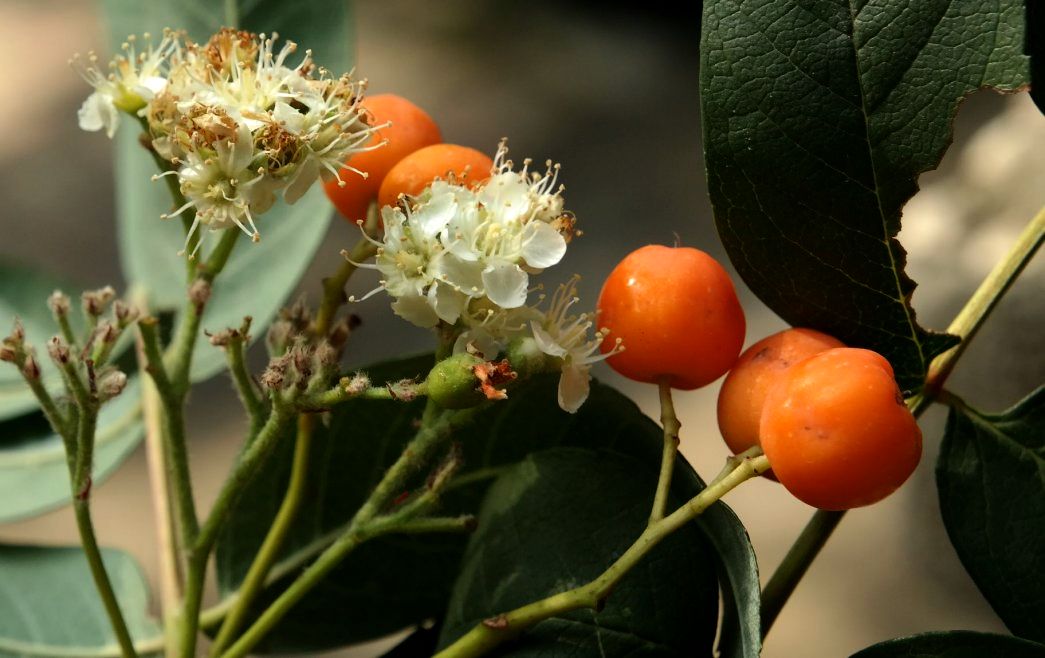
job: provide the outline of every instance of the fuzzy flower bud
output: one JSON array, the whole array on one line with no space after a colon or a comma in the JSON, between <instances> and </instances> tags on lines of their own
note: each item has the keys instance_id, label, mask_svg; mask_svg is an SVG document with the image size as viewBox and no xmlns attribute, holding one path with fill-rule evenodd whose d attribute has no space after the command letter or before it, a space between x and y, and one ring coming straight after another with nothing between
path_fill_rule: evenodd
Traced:
<instances>
[{"instance_id":1,"label":"fuzzy flower bud","mask_svg":"<svg viewBox=\"0 0 1045 658\"><path fill-rule=\"evenodd\" d=\"M127 378L126 374L118 370L107 370L98 377L97 382L98 395L103 402L119 395L124 389L127 383Z\"/></svg>"},{"instance_id":2,"label":"fuzzy flower bud","mask_svg":"<svg viewBox=\"0 0 1045 658\"><path fill-rule=\"evenodd\" d=\"M110 285L105 287L91 291L86 291L82 294L81 298L83 310L87 315L95 318L104 313L108 306L115 296L115 291Z\"/></svg>"},{"instance_id":3,"label":"fuzzy flower bud","mask_svg":"<svg viewBox=\"0 0 1045 658\"><path fill-rule=\"evenodd\" d=\"M28 380L32 380L34 381L39 379L41 375L41 370L34 356L30 354L26 356L22 368L22 375Z\"/></svg>"},{"instance_id":4,"label":"fuzzy flower bud","mask_svg":"<svg viewBox=\"0 0 1045 658\"><path fill-rule=\"evenodd\" d=\"M62 365L69 363L70 357L70 351L68 346L59 336L54 336L48 344L48 354L55 363Z\"/></svg>"},{"instance_id":5,"label":"fuzzy flower bud","mask_svg":"<svg viewBox=\"0 0 1045 658\"><path fill-rule=\"evenodd\" d=\"M283 356L271 359L269 365L260 377L261 384L272 391L280 391L284 389L287 383L287 372L290 364L290 360L288 356Z\"/></svg>"},{"instance_id":6,"label":"fuzzy flower bud","mask_svg":"<svg viewBox=\"0 0 1045 658\"><path fill-rule=\"evenodd\" d=\"M55 290L48 298L48 305L55 317L60 318L66 316L70 310L71 303L69 297L59 290Z\"/></svg>"},{"instance_id":7,"label":"fuzzy flower bud","mask_svg":"<svg viewBox=\"0 0 1045 658\"><path fill-rule=\"evenodd\" d=\"M122 329L136 320L139 314L137 308L128 304L122 300L116 300L113 304L112 308L113 312L113 317L116 321L118 327Z\"/></svg>"}]
</instances>

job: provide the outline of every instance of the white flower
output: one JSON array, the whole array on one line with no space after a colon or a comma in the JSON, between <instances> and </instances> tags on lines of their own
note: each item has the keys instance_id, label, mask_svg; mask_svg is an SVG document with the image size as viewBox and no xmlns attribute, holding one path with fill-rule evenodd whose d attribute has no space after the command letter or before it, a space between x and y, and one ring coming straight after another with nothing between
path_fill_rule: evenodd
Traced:
<instances>
[{"instance_id":1,"label":"white flower","mask_svg":"<svg viewBox=\"0 0 1045 658\"><path fill-rule=\"evenodd\" d=\"M549 309L541 319L531 321L530 327L539 349L546 354L561 360L561 373L558 388L558 401L561 408L574 414L587 398L589 393L591 364L603 360L624 349L619 340L611 350L603 354L597 353L608 332L601 330L595 332L593 337L589 338L589 330L593 327L592 314L568 315L569 309L578 302L576 284L579 279L575 276L559 287L552 297Z\"/></svg>"},{"instance_id":2,"label":"white flower","mask_svg":"<svg viewBox=\"0 0 1045 658\"><path fill-rule=\"evenodd\" d=\"M368 145L376 128L369 125L360 102L366 85L346 75L336 78L316 67L308 51L295 66L287 62L298 46L289 41L276 50L277 35L266 36L224 28L203 44L191 43L181 33L166 32L160 45L138 55L133 36L124 47L127 53L114 59L108 77L101 74L92 54L89 67L76 62L82 74L96 89L80 110L81 127L91 130L105 129L112 137L121 110L144 117L152 147L170 166L162 175L176 175L186 202L169 217L192 209L196 213L189 239L201 225L215 231L237 227L258 240L255 218L269 209L281 191L287 204L296 202L321 177L338 177L345 161L355 152L380 147L383 143ZM440 304L447 316L445 294L434 288L421 291ZM348 168L364 177L366 173Z\"/></svg>"},{"instance_id":3,"label":"white flower","mask_svg":"<svg viewBox=\"0 0 1045 658\"><path fill-rule=\"evenodd\" d=\"M97 56L89 52L86 64L77 54L70 63L95 90L84 102L78 112L80 129L91 131L104 129L109 139L114 136L119 121L119 112L138 113L166 84L164 68L168 59L178 48L174 33L165 32L160 43L154 48L149 34L143 35L147 43L145 52L137 53L137 40L133 35L121 46L125 53L114 58L109 66L110 71L107 75L99 69Z\"/></svg>"}]
</instances>

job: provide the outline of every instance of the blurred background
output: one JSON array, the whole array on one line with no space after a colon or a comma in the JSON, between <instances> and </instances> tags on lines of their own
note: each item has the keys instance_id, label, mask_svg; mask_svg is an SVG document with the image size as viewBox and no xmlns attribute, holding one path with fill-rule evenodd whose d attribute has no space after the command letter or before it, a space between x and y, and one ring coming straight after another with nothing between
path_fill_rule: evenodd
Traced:
<instances>
[{"instance_id":1,"label":"blurred background","mask_svg":"<svg viewBox=\"0 0 1045 658\"><path fill-rule=\"evenodd\" d=\"M666 9L666 3L588 4L577 2L484 3L471 0L433 2L357 2L358 73L371 79L371 92L401 92L428 110L441 126L446 140L493 152L498 139L508 135L514 156L561 161L568 202L584 231L553 278L581 273L581 297L592 308L603 278L621 257L642 244L675 242L705 250L724 262L705 188L699 121L698 70L699 14ZM78 0L2 0L0 8L0 125L8 126L0 143L0 258L32 263L89 286L122 285L114 239L111 145L103 135L78 131L75 112L90 90L66 63L72 53L104 49L105 29L95 3ZM764 646L767 658L844 656L875 642L920 631L953 629L1005 631L962 568L941 524L932 472L945 414L936 408L924 415L925 457L915 476L895 495L875 507L849 513L782 614ZM901 241L909 252L908 272L920 284L913 301L922 325L942 330L1043 201L1045 121L1026 96L980 93L965 101L955 127L955 142L938 171L922 176L922 192L906 207ZM1045 379L1041 342L1045 317L1045 269L1039 257L1013 289L965 356L949 387L987 411L1005 408ZM220 376L200 387L191 400L191 451L200 505L209 505L237 449L242 426L228 379ZM113 477L96 489L94 508L101 542L128 550L141 561L155 583L157 560L141 449ZM766 579L812 512L770 481L756 481L729 495L728 501L748 526ZM366 322L349 349L353 365L429 346L431 336L391 316L386 299L377 296L355 309ZM717 472L726 455L714 419L717 385L678 396L685 456L705 475ZM2 542L76 543L72 512L63 510L0 528ZM317 299L318 280L337 266L339 250L356 240L355 228L336 219L300 290ZM785 326L736 280L748 316L748 344ZM652 416L658 415L655 389L631 384L603 367L595 374L630 394ZM374 656L387 642L331 655ZM376 285L365 273L351 284L358 295Z\"/></svg>"}]
</instances>

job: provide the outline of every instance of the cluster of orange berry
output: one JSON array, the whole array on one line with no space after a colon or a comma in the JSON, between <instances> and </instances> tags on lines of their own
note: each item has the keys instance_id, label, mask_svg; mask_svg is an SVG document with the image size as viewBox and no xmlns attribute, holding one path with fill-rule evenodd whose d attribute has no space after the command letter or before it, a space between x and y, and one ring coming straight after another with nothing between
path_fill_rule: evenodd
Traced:
<instances>
[{"instance_id":1,"label":"cluster of orange berry","mask_svg":"<svg viewBox=\"0 0 1045 658\"><path fill-rule=\"evenodd\" d=\"M726 444L736 455L760 445L773 467L769 474L799 499L820 509L841 510L872 504L891 494L912 474L921 456L921 432L895 381L893 370L885 358L870 350L845 347L839 340L811 329L793 328L762 339L740 355L746 332L745 317L729 275L710 255L693 248L649 245L633 252L620 262L606 280L598 301L598 324L615 340L602 343L610 365L621 374L639 382L665 382L685 391L708 385L728 372L718 400L718 421ZM327 195L349 221L361 220L375 199L381 206L395 204L401 194L416 195L436 178L466 177L469 185L484 181L493 166L493 159L474 149L443 143L438 125L420 108L399 96L386 94L368 97L363 103L374 125L388 124L376 131L373 142L386 141L387 146L354 154L345 166L368 173L367 180L341 187L335 179L326 185ZM613 349L622 340L625 350Z\"/></svg>"},{"instance_id":2,"label":"cluster of orange berry","mask_svg":"<svg viewBox=\"0 0 1045 658\"><path fill-rule=\"evenodd\" d=\"M878 353L866 349L848 348L835 338L810 329L791 328L758 341L737 358L745 336L745 318L728 273L712 257L697 249L646 246L625 257L607 278L598 302L600 325L625 342L626 349L606 361L625 377L644 382L668 381L673 388L694 389L710 383L729 371L718 398L718 421L725 442L736 455L760 445L773 468L769 474L803 502L822 509L841 510L877 503L898 488L913 473L921 454L921 432L898 387L890 363Z\"/></svg>"}]
</instances>

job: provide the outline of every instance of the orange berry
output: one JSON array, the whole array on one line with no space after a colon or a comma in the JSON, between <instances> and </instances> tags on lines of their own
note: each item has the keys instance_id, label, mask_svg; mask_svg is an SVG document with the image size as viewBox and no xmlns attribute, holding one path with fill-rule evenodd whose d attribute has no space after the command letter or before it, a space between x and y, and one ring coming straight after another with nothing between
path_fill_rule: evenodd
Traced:
<instances>
[{"instance_id":1,"label":"orange berry","mask_svg":"<svg viewBox=\"0 0 1045 658\"><path fill-rule=\"evenodd\" d=\"M689 390L706 385L726 373L736 361L744 340L745 318L730 277L720 264L707 254L694 248L649 245L632 252L619 263L606 279L598 301L598 326L609 330L609 336L623 341L624 350L608 358L607 362L618 372L633 380L653 383L666 376L672 387ZM601 348L604 354L614 348L615 340L603 341Z\"/></svg>"},{"instance_id":2,"label":"orange berry","mask_svg":"<svg viewBox=\"0 0 1045 658\"><path fill-rule=\"evenodd\" d=\"M759 427L762 413L768 391L791 366L810 356L831 348L844 347L842 342L830 336L811 329L795 328L782 331L762 339L744 351L724 381L718 397L717 414L719 427L726 444L735 455L760 444L759 437Z\"/></svg>"},{"instance_id":3,"label":"orange berry","mask_svg":"<svg viewBox=\"0 0 1045 658\"><path fill-rule=\"evenodd\" d=\"M328 197L347 220L353 222L365 218L368 206L375 197L386 175L401 159L420 148L442 142L439 127L427 113L409 100L393 94L380 94L367 97L362 101L363 107L370 113L372 125L380 125L391 121L391 125L377 131L368 145L372 146L387 139L386 145L376 149L357 153L350 157L346 164L368 174L366 180L350 171L342 171L342 177L347 183L342 187L335 178L323 184Z\"/></svg>"},{"instance_id":4,"label":"orange berry","mask_svg":"<svg viewBox=\"0 0 1045 658\"><path fill-rule=\"evenodd\" d=\"M761 443L777 478L794 496L812 506L829 510L843 510L872 504L886 497L906 481L917 465L921 455L922 437L916 421L904 402L890 365L882 356L872 351L854 348L833 348L807 358L784 372L768 392L760 424Z\"/></svg>"},{"instance_id":5,"label":"orange berry","mask_svg":"<svg viewBox=\"0 0 1045 658\"><path fill-rule=\"evenodd\" d=\"M473 185L489 178L493 163L492 159L480 151L467 147L450 144L436 144L419 149L403 158L389 171L381 185L378 194L379 206L394 205L400 194L417 195L436 178L445 179L451 174L468 185Z\"/></svg>"}]
</instances>

